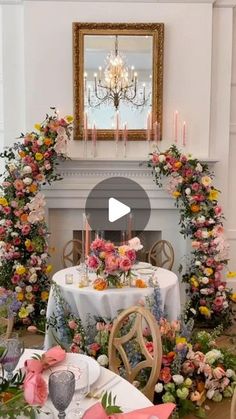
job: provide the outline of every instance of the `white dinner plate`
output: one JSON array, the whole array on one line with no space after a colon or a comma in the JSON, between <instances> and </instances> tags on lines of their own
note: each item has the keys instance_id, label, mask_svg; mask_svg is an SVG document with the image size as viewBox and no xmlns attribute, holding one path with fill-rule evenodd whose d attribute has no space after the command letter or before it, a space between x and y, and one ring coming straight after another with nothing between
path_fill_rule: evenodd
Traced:
<instances>
[{"instance_id":1,"label":"white dinner plate","mask_svg":"<svg viewBox=\"0 0 236 419\"><path fill-rule=\"evenodd\" d=\"M138 274L139 273L141 275L149 275L154 273L154 269L148 268L142 268L144 269L140 269L136 270Z\"/></svg>"},{"instance_id":2,"label":"white dinner plate","mask_svg":"<svg viewBox=\"0 0 236 419\"><path fill-rule=\"evenodd\" d=\"M136 270L145 269L150 268L148 269L153 269L151 264L146 262L137 262L139 263L135 263L132 267L132 270Z\"/></svg>"},{"instance_id":3,"label":"white dinner plate","mask_svg":"<svg viewBox=\"0 0 236 419\"><path fill-rule=\"evenodd\" d=\"M49 368L43 372L43 375L46 381L48 381L50 374L55 371L65 369L69 369L69 364L70 364L75 367L79 367L79 361L82 360L87 362L88 363L89 373L89 385L92 386L98 379L100 375L101 369L101 368L97 361L91 357L87 356L88 355L81 354L67 353L66 355L66 359L60 363L56 364L56 365ZM79 380L76 380L76 389L80 388L79 387ZM75 373L74 370L73 373Z\"/></svg>"}]
</instances>

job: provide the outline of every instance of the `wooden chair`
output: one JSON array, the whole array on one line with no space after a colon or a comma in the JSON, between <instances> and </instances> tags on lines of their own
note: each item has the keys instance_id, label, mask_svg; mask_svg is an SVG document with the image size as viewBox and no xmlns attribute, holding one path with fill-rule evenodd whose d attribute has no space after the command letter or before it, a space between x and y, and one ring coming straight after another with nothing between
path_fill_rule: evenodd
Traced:
<instances>
[{"instance_id":1,"label":"wooden chair","mask_svg":"<svg viewBox=\"0 0 236 419\"><path fill-rule=\"evenodd\" d=\"M231 403L230 418L231 419L236 419L236 388L235 386L233 397Z\"/></svg>"},{"instance_id":2,"label":"wooden chair","mask_svg":"<svg viewBox=\"0 0 236 419\"><path fill-rule=\"evenodd\" d=\"M8 318L0 317L0 327L2 327L6 329L6 332L4 333L4 337L8 339L9 338L10 338L13 328L14 320L14 318Z\"/></svg>"},{"instance_id":3,"label":"wooden chair","mask_svg":"<svg viewBox=\"0 0 236 419\"><path fill-rule=\"evenodd\" d=\"M68 268L67 267L79 265L81 259L82 253L82 243L81 241L77 239L73 239L73 240L68 241L63 248L62 263L64 268Z\"/></svg>"},{"instance_id":4,"label":"wooden chair","mask_svg":"<svg viewBox=\"0 0 236 419\"><path fill-rule=\"evenodd\" d=\"M173 266L174 260L174 251L172 246L169 241L163 240L161 240L154 243L149 252L148 257L148 262L155 266L157 266L165 268L169 270L171 270Z\"/></svg>"},{"instance_id":5,"label":"wooden chair","mask_svg":"<svg viewBox=\"0 0 236 419\"><path fill-rule=\"evenodd\" d=\"M149 368L151 371L145 387L141 390L152 402L154 397L154 389L158 379L160 371L162 358L162 346L161 337L158 325L154 317L148 309L138 306L133 306L123 311L114 322L111 332L109 340L108 354L109 358L109 369L119 375L119 367L121 362L123 363L126 374L126 378L129 382L133 383L139 372L145 368ZM125 351L124 344L134 339L137 341L140 347L140 350L144 359L133 367L130 363ZM146 325L149 327L153 343L153 354L150 354L145 345L145 341L143 335L143 329ZM122 328L126 319L131 315L135 316L134 322L131 328L127 334L121 336Z\"/></svg>"}]
</instances>

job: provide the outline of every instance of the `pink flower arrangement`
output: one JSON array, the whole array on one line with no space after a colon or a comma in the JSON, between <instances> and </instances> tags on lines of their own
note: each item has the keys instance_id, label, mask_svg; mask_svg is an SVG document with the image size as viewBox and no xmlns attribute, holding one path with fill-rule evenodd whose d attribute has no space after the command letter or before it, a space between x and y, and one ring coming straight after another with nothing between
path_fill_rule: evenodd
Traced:
<instances>
[{"instance_id":1,"label":"pink flower arrangement","mask_svg":"<svg viewBox=\"0 0 236 419\"><path fill-rule=\"evenodd\" d=\"M108 285L120 287L124 278L130 275L130 273L132 266L135 262L136 258L136 251L142 248L140 241L136 236L126 244L121 246L115 246L113 242L106 241L100 238L96 238L91 244L91 253L88 257L86 262L88 267L92 270L96 272L98 277L104 277L104 279L107 283L107 286L101 289L106 289Z\"/></svg>"}]
</instances>

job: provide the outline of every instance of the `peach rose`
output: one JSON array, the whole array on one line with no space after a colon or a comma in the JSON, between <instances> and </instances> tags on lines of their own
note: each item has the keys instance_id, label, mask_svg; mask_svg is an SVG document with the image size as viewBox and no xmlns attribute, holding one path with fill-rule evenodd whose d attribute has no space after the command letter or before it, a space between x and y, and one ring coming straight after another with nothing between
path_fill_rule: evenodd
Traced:
<instances>
[{"instance_id":1,"label":"peach rose","mask_svg":"<svg viewBox=\"0 0 236 419\"><path fill-rule=\"evenodd\" d=\"M44 380L41 374L34 373L30 372L26 376L23 387L24 391L24 397L26 401L29 405L36 405L43 406L45 403L47 399L48 394L46 382Z\"/></svg>"}]
</instances>

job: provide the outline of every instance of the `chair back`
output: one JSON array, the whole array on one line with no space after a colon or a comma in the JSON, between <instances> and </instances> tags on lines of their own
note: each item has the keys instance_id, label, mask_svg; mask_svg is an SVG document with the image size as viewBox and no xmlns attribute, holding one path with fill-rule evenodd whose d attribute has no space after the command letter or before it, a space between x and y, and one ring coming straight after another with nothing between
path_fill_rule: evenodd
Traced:
<instances>
[{"instance_id":1,"label":"chair back","mask_svg":"<svg viewBox=\"0 0 236 419\"><path fill-rule=\"evenodd\" d=\"M148 257L148 262L155 266L166 268L166 269L171 270L173 266L174 262L174 251L172 246L169 241L163 240L161 240L154 243L149 252Z\"/></svg>"},{"instance_id":2,"label":"chair back","mask_svg":"<svg viewBox=\"0 0 236 419\"><path fill-rule=\"evenodd\" d=\"M231 403L230 418L231 419L236 419L236 388L235 386L234 392Z\"/></svg>"},{"instance_id":3,"label":"chair back","mask_svg":"<svg viewBox=\"0 0 236 419\"><path fill-rule=\"evenodd\" d=\"M11 335L13 329L14 319L12 318L8 318L0 317L0 327L2 327L7 330L6 331L4 334L4 337L7 339L9 339Z\"/></svg>"},{"instance_id":4,"label":"chair back","mask_svg":"<svg viewBox=\"0 0 236 419\"><path fill-rule=\"evenodd\" d=\"M146 368L150 368L150 373L149 378L145 386L141 390L152 402L154 397L154 389L158 379L160 371L162 358L162 347L160 331L156 320L149 310L143 307L137 306L133 306L123 311L115 320L110 335L108 348L109 364L109 369L119 375L119 367L122 362L125 369L126 377L127 380L132 383L141 371ZM126 353L124 345L133 340L139 344L142 355L142 360L138 363L132 366ZM149 329L152 337L153 347L153 351L151 354L147 349L145 340L143 334L143 330L146 325ZM126 334L122 335L122 328L131 314L132 316L132 326Z\"/></svg>"},{"instance_id":5,"label":"chair back","mask_svg":"<svg viewBox=\"0 0 236 419\"><path fill-rule=\"evenodd\" d=\"M80 264L80 262L82 254L82 241L81 241L77 239L73 239L73 240L68 241L63 248L62 261L63 267L66 268L71 266L75 266Z\"/></svg>"}]
</instances>

